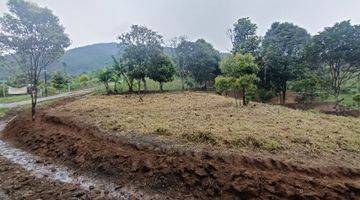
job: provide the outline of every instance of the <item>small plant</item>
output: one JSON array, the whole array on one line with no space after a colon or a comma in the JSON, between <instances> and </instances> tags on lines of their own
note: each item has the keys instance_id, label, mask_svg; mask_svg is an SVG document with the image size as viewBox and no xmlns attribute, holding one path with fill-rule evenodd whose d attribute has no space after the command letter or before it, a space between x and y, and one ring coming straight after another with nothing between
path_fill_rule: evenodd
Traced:
<instances>
[{"instance_id":1,"label":"small plant","mask_svg":"<svg viewBox=\"0 0 360 200\"><path fill-rule=\"evenodd\" d=\"M283 149L282 145L278 142L274 140L270 139L271 140L264 140L262 147L264 149L271 152Z\"/></svg>"},{"instance_id":2,"label":"small plant","mask_svg":"<svg viewBox=\"0 0 360 200\"><path fill-rule=\"evenodd\" d=\"M210 132L203 132L200 131L196 132L188 134L183 134L182 136L185 140L196 143L201 143L215 145L218 143L217 140L216 136Z\"/></svg>"},{"instance_id":3,"label":"small plant","mask_svg":"<svg viewBox=\"0 0 360 200\"><path fill-rule=\"evenodd\" d=\"M170 136L171 134L168 129L164 128L157 128L154 133L155 134L163 136Z\"/></svg>"}]
</instances>

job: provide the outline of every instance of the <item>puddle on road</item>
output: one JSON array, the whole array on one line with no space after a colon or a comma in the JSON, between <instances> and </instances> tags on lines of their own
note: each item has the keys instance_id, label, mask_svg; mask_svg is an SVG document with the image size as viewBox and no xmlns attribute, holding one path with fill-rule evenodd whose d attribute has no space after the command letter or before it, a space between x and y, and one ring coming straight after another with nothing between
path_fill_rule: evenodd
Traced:
<instances>
[{"instance_id":1,"label":"puddle on road","mask_svg":"<svg viewBox=\"0 0 360 200\"><path fill-rule=\"evenodd\" d=\"M85 176L81 176L75 175L75 173L66 167L52 164L43 163L39 162L40 158L24 151L16 148L0 139L0 155L7 159L11 162L15 164L19 165L29 172L34 176L38 178L45 178L49 180L59 181L64 183L68 183L76 185L85 190L89 191L91 186L95 188L95 189L99 189L108 193L108 196L118 199L133 199L130 197L137 197L130 189L116 187L114 184L101 180L90 178ZM0 134L4 127L4 124L0 124Z\"/></svg>"}]
</instances>

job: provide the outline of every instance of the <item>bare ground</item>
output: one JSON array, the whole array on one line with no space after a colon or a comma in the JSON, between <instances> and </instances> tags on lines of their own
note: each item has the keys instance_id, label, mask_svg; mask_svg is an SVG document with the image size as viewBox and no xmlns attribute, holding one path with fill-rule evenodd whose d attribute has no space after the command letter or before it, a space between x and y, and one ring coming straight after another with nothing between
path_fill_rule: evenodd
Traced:
<instances>
[{"instance_id":1,"label":"bare ground","mask_svg":"<svg viewBox=\"0 0 360 200\"><path fill-rule=\"evenodd\" d=\"M51 181L44 179L37 178L32 175L26 171L20 166L11 163L4 158L0 156L0 199L5 200L19 200L50 199L56 200L73 199L82 199L86 200L91 199L106 199L103 193L89 192L81 189L75 185L56 182Z\"/></svg>"}]
</instances>

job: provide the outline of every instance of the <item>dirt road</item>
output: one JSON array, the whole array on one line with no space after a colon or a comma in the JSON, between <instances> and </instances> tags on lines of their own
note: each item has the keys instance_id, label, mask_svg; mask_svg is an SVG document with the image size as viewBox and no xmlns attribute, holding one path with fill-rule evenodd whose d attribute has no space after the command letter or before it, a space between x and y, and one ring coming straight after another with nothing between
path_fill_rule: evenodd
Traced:
<instances>
[{"instance_id":1,"label":"dirt road","mask_svg":"<svg viewBox=\"0 0 360 200\"><path fill-rule=\"evenodd\" d=\"M38 99L38 103L51 100L68 97L83 95L90 93L94 91L94 89L87 89L85 90L80 90L78 91L65 93L57 95L47 97L39 98ZM25 105L31 104L31 102L29 99L28 101L24 101L11 103L0 103L0 108L13 108Z\"/></svg>"}]
</instances>

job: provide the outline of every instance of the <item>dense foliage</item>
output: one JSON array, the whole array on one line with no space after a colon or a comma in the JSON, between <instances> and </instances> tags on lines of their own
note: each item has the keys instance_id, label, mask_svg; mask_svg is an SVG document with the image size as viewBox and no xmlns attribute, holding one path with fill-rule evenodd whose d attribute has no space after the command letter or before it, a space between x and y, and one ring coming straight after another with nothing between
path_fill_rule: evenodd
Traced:
<instances>
[{"instance_id":1,"label":"dense foliage","mask_svg":"<svg viewBox=\"0 0 360 200\"><path fill-rule=\"evenodd\" d=\"M259 69L257 65L253 56L249 53L244 55L237 53L234 55L230 55L226 57L221 61L220 66L221 70L225 77L221 77L221 76L217 78L215 84L218 92L224 92L222 91L230 89L233 93L235 100L239 99L241 93L243 101L243 105L247 105L249 100L249 94L254 93L256 88L255 82L258 81L258 77L256 75ZM236 103L238 105L237 100Z\"/></svg>"}]
</instances>

